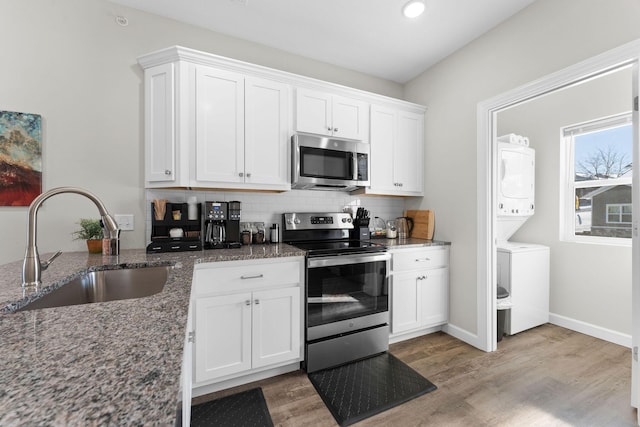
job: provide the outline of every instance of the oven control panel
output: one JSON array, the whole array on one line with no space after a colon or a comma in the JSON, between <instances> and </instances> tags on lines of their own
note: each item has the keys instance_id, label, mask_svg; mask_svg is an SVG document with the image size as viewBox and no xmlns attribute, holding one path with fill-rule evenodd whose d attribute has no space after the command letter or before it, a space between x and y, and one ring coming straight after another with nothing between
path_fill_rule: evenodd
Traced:
<instances>
[{"instance_id":1,"label":"oven control panel","mask_svg":"<svg viewBox=\"0 0 640 427\"><path fill-rule=\"evenodd\" d=\"M324 229L353 229L353 221L350 213L338 212L336 213L287 213L283 214L284 218L284 224L285 230L302 230L315 229L319 230Z\"/></svg>"},{"instance_id":2,"label":"oven control panel","mask_svg":"<svg viewBox=\"0 0 640 427\"><path fill-rule=\"evenodd\" d=\"M310 223L313 224L322 224L329 225L334 223L332 215L328 217L324 216L312 216L310 219Z\"/></svg>"}]
</instances>

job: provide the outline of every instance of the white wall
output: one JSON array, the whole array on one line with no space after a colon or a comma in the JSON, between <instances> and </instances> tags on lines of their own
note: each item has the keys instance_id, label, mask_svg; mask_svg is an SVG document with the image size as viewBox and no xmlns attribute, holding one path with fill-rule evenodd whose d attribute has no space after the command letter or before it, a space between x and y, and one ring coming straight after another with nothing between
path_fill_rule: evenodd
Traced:
<instances>
[{"instance_id":1,"label":"white wall","mask_svg":"<svg viewBox=\"0 0 640 427\"><path fill-rule=\"evenodd\" d=\"M632 74L630 67L591 81L547 95L498 113L498 135L513 133L529 136L532 148L536 149L536 212L510 240L520 242L539 243L550 247L551 260L550 271L550 312L554 315L588 324L631 336L631 246L621 246L560 241L560 176L561 172L560 155L561 150L560 129L567 126L631 111Z\"/></svg>"},{"instance_id":2,"label":"white wall","mask_svg":"<svg viewBox=\"0 0 640 427\"><path fill-rule=\"evenodd\" d=\"M145 247L146 200L143 184L143 101L142 71L135 60L138 56L173 45L180 45L398 98L402 97L402 87L398 84L211 32L101 0L0 0L0 37L3 41L0 75L0 109L41 114L43 118L43 190L61 186L80 186L96 193L112 213L134 213L136 230L122 233L122 248ZM80 217L97 217L97 211L90 202L76 195L60 195L48 200L39 212L39 252L84 250L84 242L72 241L71 233ZM0 207L0 264L19 259L24 255L27 208ZM115 23L115 15L125 15L130 26L122 27Z\"/></svg>"},{"instance_id":3,"label":"white wall","mask_svg":"<svg viewBox=\"0 0 640 427\"><path fill-rule=\"evenodd\" d=\"M438 239L452 241L451 252L450 324L471 334L477 333L477 285L476 274L477 256L476 127L477 103L640 37L640 2L633 0L538 0L530 6L509 20L428 70L405 86L405 99L426 105L425 196L419 207L425 209L435 209L437 218L447 218L438 222Z\"/></svg>"}]
</instances>

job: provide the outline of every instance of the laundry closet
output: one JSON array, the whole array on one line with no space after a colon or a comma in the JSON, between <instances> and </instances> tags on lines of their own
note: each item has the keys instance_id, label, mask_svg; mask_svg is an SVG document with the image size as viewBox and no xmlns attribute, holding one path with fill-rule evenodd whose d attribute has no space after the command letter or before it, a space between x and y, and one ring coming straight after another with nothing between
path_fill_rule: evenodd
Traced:
<instances>
[{"instance_id":1,"label":"laundry closet","mask_svg":"<svg viewBox=\"0 0 640 427\"><path fill-rule=\"evenodd\" d=\"M498 138L497 145L497 251L497 307L498 313L497 340L501 341L503 334L510 335L547 323L549 319L549 273L550 247L532 243L516 242L509 240L524 223L535 214L535 150L529 147L529 138L514 134L508 134Z\"/></svg>"}]
</instances>

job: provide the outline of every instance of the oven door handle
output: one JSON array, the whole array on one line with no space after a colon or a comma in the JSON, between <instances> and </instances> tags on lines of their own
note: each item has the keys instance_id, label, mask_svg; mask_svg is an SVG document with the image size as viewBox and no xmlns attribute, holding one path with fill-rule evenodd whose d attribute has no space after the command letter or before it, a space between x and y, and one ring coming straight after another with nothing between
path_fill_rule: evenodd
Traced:
<instances>
[{"instance_id":1,"label":"oven door handle","mask_svg":"<svg viewBox=\"0 0 640 427\"><path fill-rule=\"evenodd\" d=\"M366 254L340 255L336 256L309 258L307 264L308 268L315 268L331 266L366 263L380 261L389 261L391 258L391 254L384 252L386 253Z\"/></svg>"}]
</instances>

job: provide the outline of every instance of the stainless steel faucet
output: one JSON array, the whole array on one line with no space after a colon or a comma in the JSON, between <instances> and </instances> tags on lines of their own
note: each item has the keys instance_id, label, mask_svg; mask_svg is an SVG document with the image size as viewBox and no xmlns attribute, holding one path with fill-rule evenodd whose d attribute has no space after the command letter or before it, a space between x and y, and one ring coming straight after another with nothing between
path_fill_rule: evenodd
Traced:
<instances>
[{"instance_id":1,"label":"stainless steel faucet","mask_svg":"<svg viewBox=\"0 0 640 427\"><path fill-rule=\"evenodd\" d=\"M61 250L57 252L45 262L41 263L37 248L37 212L43 202L47 199L55 195L63 193L74 193L82 195L90 199L96 206L100 213L102 222L105 228L109 239L119 239L119 230L116 222L107 211L103 203L92 193L83 189L74 187L57 187L41 194L33 200L29 207L28 216L27 245L23 266L22 275L22 284L23 292L28 287L33 287L36 291L41 283L41 272L47 268L55 258L61 254ZM119 244L111 246L116 248L116 253L119 249ZM107 238L106 232L104 237Z\"/></svg>"}]
</instances>

